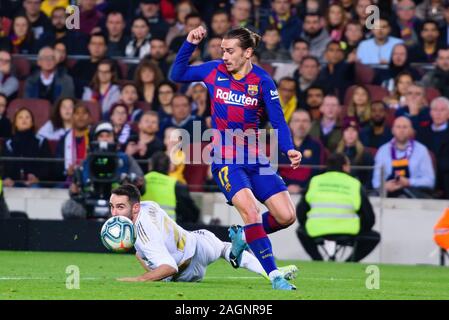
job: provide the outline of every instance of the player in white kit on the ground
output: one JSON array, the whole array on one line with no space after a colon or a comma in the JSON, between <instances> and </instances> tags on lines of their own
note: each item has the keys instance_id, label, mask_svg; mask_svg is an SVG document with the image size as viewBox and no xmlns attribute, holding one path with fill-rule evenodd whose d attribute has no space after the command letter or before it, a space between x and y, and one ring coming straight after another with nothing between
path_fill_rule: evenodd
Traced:
<instances>
[{"instance_id":1,"label":"player in white kit on the ground","mask_svg":"<svg viewBox=\"0 0 449 320\"><path fill-rule=\"evenodd\" d=\"M140 202L140 194L136 186L125 184L113 190L110 199L110 208L113 216L126 216L133 221L137 238L135 243L136 257L146 271L142 276L117 279L121 281L135 282L140 281L179 281L190 282L201 281L204 277L207 266L222 257L229 262L229 256L232 243L220 241L212 232L203 229L190 232L177 225L157 203L150 201ZM240 266L257 273L268 279L267 275L257 259L249 252L245 250ZM291 265L279 268L286 279L296 278L297 266Z\"/></svg>"}]
</instances>

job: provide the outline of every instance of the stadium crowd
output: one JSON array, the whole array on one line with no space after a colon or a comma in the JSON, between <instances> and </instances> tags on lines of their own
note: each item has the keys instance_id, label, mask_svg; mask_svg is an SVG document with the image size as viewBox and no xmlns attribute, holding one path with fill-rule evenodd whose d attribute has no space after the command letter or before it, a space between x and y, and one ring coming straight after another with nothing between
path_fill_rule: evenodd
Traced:
<instances>
[{"instance_id":1,"label":"stadium crowd","mask_svg":"<svg viewBox=\"0 0 449 320\"><path fill-rule=\"evenodd\" d=\"M379 189L383 184L389 196L449 198L449 0L339 0L237 0L233 1L167 0L42 0L0 0L0 133L2 157L62 158L61 164L23 161L3 161L3 186L39 186L50 180L54 185L68 187L75 169L87 156L89 143L96 126L104 121L111 122L118 149L138 161L144 174L149 171L145 161L158 151L168 150L170 128L180 128L192 133L195 121L200 121L202 131L211 127L211 114L207 88L200 82L177 86L169 77L172 63L188 32L202 24L208 28L207 40L201 43L192 56L192 64L221 58L221 38L232 27L242 26L262 34L262 42L252 61L268 71L276 81L285 118L291 130L295 147L303 153L302 165L314 165L292 170L285 155L279 155L280 172L292 194L303 191L311 177L319 172L330 153L344 152L355 167L352 173L368 189ZM204 165L183 164L182 152L178 164L170 166L170 172L179 182L197 186L197 190L206 190L202 186L214 184ZM66 7L72 4L79 6L80 19L79 28L68 28ZM377 4L381 16L373 20L366 8ZM261 126L270 127L264 115ZM359 167L375 166L374 170Z\"/></svg>"}]
</instances>

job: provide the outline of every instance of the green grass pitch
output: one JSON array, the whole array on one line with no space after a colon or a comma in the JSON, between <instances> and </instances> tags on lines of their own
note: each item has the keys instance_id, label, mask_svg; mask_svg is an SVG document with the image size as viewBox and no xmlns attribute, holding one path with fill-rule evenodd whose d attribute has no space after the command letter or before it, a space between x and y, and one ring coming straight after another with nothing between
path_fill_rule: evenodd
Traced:
<instances>
[{"instance_id":1,"label":"green grass pitch","mask_svg":"<svg viewBox=\"0 0 449 320\"><path fill-rule=\"evenodd\" d=\"M23 252L0 251L0 299L155 299L164 300L197 299L240 300L273 299L292 299L296 300L309 299L449 299L449 267L378 265L380 272L380 289L366 289L366 279L370 275L366 273L367 264L290 261L278 261L278 265L296 264L300 270L298 277L294 282L299 289L294 292L282 292L272 290L269 282L263 278L246 270L235 270L225 261L221 260L209 266L205 279L199 283L170 283L166 282L140 283L122 283L114 280L119 277L140 275L144 272L133 255L73 253ZM80 272L80 289L66 289L66 268L71 265L76 265Z\"/></svg>"}]
</instances>

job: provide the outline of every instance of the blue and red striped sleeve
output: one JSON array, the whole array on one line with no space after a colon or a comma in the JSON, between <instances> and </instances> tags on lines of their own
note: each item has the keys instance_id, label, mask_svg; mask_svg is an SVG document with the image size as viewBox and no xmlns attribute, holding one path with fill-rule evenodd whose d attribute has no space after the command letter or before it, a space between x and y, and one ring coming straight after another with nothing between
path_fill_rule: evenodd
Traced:
<instances>
[{"instance_id":1,"label":"blue and red striped sleeve","mask_svg":"<svg viewBox=\"0 0 449 320\"><path fill-rule=\"evenodd\" d=\"M189 60L197 45L195 45L185 40L179 51L173 64L169 78L173 81L180 82L203 81L212 71L213 69L217 67L220 61L212 61L204 63L199 65L191 66L189 64Z\"/></svg>"},{"instance_id":2,"label":"blue and red striped sleeve","mask_svg":"<svg viewBox=\"0 0 449 320\"><path fill-rule=\"evenodd\" d=\"M278 92L275 84L271 78L267 77L263 77L261 83L261 87L263 99L270 123L271 123L273 128L278 130L278 143L281 151L286 154L289 150L294 149L293 143L291 137L291 133L289 128L285 120L281 105L280 104Z\"/></svg>"}]
</instances>

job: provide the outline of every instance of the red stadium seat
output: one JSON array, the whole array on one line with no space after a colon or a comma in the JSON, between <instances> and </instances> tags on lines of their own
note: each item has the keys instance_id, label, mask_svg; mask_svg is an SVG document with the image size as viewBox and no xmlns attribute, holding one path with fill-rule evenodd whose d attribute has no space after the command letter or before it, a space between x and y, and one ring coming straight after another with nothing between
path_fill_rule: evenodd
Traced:
<instances>
[{"instance_id":1,"label":"red stadium seat","mask_svg":"<svg viewBox=\"0 0 449 320\"><path fill-rule=\"evenodd\" d=\"M440 96L441 96L441 94L439 90L435 88L431 87L427 87L426 90L426 98L429 106L433 99L434 99Z\"/></svg>"},{"instance_id":2,"label":"red stadium seat","mask_svg":"<svg viewBox=\"0 0 449 320\"><path fill-rule=\"evenodd\" d=\"M31 64L29 60L27 58L23 57L13 56L12 61L12 63L14 67L14 72L16 76L19 80L23 80L27 78L30 75L31 71Z\"/></svg>"},{"instance_id":3,"label":"red stadium seat","mask_svg":"<svg viewBox=\"0 0 449 320\"><path fill-rule=\"evenodd\" d=\"M270 76L273 76L275 69L271 64L267 63L260 63L260 67L266 71Z\"/></svg>"},{"instance_id":4,"label":"red stadium seat","mask_svg":"<svg viewBox=\"0 0 449 320\"><path fill-rule=\"evenodd\" d=\"M59 140L48 140L49 147L51 152L53 156L56 156L56 152L57 146L59 142Z\"/></svg>"},{"instance_id":5,"label":"red stadium seat","mask_svg":"<svg viewBox=\"0 0 449 320\"><path fill-rule=\"evenodd\" d=\"M99 103L94 101L90 101L84 100L81 102L86 105L89 110L91 114L92 122L92 124L94 124L98 123L101 119L101 107Z\"/></svg>"},{"instance_id":6,"label":"red stadium seat","mask_svg":"<svg viewBox=\"0 0 449 320\"><path fill-rule=\"evenodd\" d=\"M355 63L355 83L358 84L368 84L372 83L373 80L375 75L375 71L370 67L366 65L359 63Z\"/></svg>"},{"instance_id":7,"label":"red stadium seat","mask_svg":"<svg viewBox=\"0 0 449 320\"><path fill-rule=\"evenodd\" d=\"M136 103L136 107L139 109L143 110L143 112L147 111L152 110L152 106L151 104L144 101L139 101L137 102Z\"/></svg>"},{"instance_id":8,"label":"red stadium seat","mask_svg":"<svg viewBox=\"0 0 449 320\"><path fill-rule=\"evenodd\" d=\"M25 99L18 98L13 100L8 107L7 112L7 117L12 121L17 110L23 107L28 108L32 113L34 117L36 130L38 130L45 122L49 120L51 111L51 105L48 100L27 98Z\"/></svg>"},{"instance_id":9,"label":"red stadium seat","mask_svg":"<svg viewBox=\"0 0 449 320\"><path fill-rule=\"evenodd\" d=\"M120 77L127 78L128 74L128 70L129 68L127 64L120 60L115 60L117 61L117 65L119 69L117 72L119 76Z\"/></svg>"},{"instance_id":10,"label":"red stadium seat","mask_svg":"<svg viewBox=\"0 0 449 320\"><path fill-rule=\"evenodd\" d=\"M366 87L369 92L371 97L371 101L379 100L383 100L389 93L387 89L380 86L375 85L371 85L365 84L364 86ZM356 86L357 85L353 85L346 90L344 101L344 106L348 106L351 100L352 94Z\"/></svg>"},{"instance_id":11,"label":"red stadium seat","mask_svg":"<svg viewBox=\"0 0 449 320\"><path fill-rule=\"evenodd\" d=\"M365 150L369 152L373 157L373 159L376 155L378 149L377 148L369 147L365 147Z\"/></svg>"},{"instance_id":12,"label":"red stadium seat","mask_svg":"<svg viewBox=\"0 0 449 320\"><path fill-rule=\"evenodd\" d=\"M395 117L396 109L390 108L387 109L386 121L387 125L392 126L395 119Z\"/></svg>"},{"instance_id":13,"label":"red stadium seat","mask_svg":"<svg viewBox=\"0 0 449 320\"><path fill-rule=\"evenodd\" d=\"M190 192L204 192L204 185L206 181L207 175L209 168L209 166L205 164L186 164L184 171L184 176L187 182Z\"/></svg>"}]
</instances>

